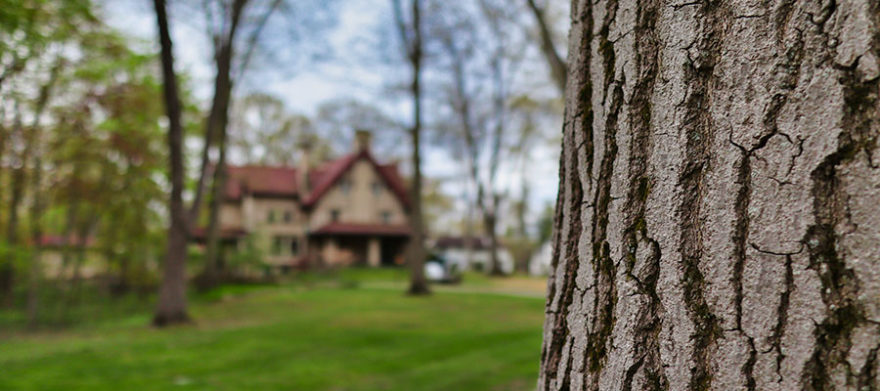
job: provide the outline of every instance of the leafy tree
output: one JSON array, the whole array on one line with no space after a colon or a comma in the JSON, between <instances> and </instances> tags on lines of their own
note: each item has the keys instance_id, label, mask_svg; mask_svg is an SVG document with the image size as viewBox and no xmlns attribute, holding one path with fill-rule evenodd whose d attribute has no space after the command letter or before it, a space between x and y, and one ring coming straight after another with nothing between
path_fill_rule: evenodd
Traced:
<instances>
[{"instance_id":1,"label":"leafy tree","mask_svg":"<svg viewBox=\"0 0 880 391\"><path fill-rule=\"evenodd\" d=\"M41 181L38 175L36 180L28 180L28 171L32 165L42 166L42 153L41 136L43 115L52 97L52 87L57 81L63 56L68 55L65 50L76 44L84 35L83 31L90 31L95 24L90 1L83 0L58 3L39 1L3 2L0 6L0 54L0 114L0 166L10 174L7 185L0 187L0 197L9 196L4 204L6 211L4 252L0 256L0 301L7 305L12 304L17 264L22 261L16 248L21 245L21 210L28 197L27 187L30 181L35 190Z\"/></svg>"}]
</instances>

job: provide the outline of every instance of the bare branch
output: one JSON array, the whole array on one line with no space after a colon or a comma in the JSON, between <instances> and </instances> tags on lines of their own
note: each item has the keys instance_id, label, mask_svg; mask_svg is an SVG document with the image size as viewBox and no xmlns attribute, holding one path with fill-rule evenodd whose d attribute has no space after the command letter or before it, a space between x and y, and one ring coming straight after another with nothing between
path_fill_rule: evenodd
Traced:
<instances>
[{"instance_id":1,"label":"bare branch","mask_svg":"<svg viewBox=\"0 0 880 391\"><path fill-rule=\"evenodd\" d=\"M246 51L241 60L236 76L234 80L240 80L247 68L248 63L253 55L258 40L262 30L273 12L280 6L282 0L274 0L266 11L260 18L258 24L246 41Z\"/></svg>"},{"instance_id":2,"label":"bare branch","mask_svg":"<svg viewBox=\"0 0 880 391\"><path fill-rule=\"evenodd\" d=\"M552 74L554 80L560 92L564 92L567 79L568 66L559 54L553 41L551 33L545 17L544 10L539 7L534 0L526 0L529 7L535 18L539 32L541 43L541 48Z\"/></svg>"}]
</instances>

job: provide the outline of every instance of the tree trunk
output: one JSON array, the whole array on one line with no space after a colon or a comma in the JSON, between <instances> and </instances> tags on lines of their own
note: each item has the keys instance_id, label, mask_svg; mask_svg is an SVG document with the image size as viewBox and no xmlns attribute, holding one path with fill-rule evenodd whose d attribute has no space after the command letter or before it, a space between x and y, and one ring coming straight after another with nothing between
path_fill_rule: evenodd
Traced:
<instances>
[{"instance_id":1,"label":"tree trunk","mask_svg":"<svg viewBox=\"0 0 880 391\"><path fill-rule=\"evenodd\" d=\"M33 160L31 176L31 207L30 211L31 247L27 301L27 310L28 326L32 328L36 327L39 307L39 290L42 277L41 252L42 248L40 241L43 235L43 223L42 219L46 208L46 198L42 188L43 176L43 163L42 132L40 121L51 96L52 90L63 65L63 61L59 59L51 69L49 80L41 87L39 96L36 104L34 117L30 130L30 142L33 146L32 156Z\"/></svg>"},{"instance_id":2,"label":"tree trunk","mask_svg":"<svg viewBox=\"0 0 880 391\"><path fill-rule=\"evenodd\" d=\"M539 386L542 390L877 390L880 368L880 166L877 162L880 121L878 62L880 55L880 4L870 0L764 2L737 0L670 3L652 0L624 3L617 0L573 2L567 99L553 255Z\"/></svg>"},{"instance_id":3,"label":"tree trunk","mask_svg":"<svg viewBox=\"0 0 880 391\"><path fill-rule=\"evenodd\" d=\"M505 275L501 267L498 255L498 249L497 222L497 218L494 209L484 212L484 220L485 230L489 240L489 262L487 270L488 274L494 276L498 276Z\"/></svg>"},{"instance_id":4,"label":"tree trunk","mask_svg":"<svg viewBox=\"0 0 880 391\"><path fill-rule=\"evenodd\" d=\"M160 327L189 321L187 312L185 264L188 235L188 216L184 208L182 196L184 182L183 145L182 141L181 106L178 93L176 76L174 72L172 42L170 36L164 0L154 0L161 49L164 101L169 122L168 141L170 156L170 172L171 192L169 202L170 225L168 230L166 251L162 279L156 311L153 320L153 324Z\"/></svg>"},{"instance_id":5,"label":"tree trunk","mask_svg":"<svg viewBox=\"0 0 880 391\"><path fill-rule=\"evenodd\" d=\"M76 194L70 200L67 207L65 220L65 227L63 231L61 254L61 264L57 278L60 282L66 280L66 271L71 262L73 244L71 240L74 234L77 223L79 219L79 198ZM75 163L72 177L76 177L78 172Z\"/></svg>"},{"instance_id":6,"label":"tree trunk","mask_svg":"<svg viewBox=\"0 0 880 391\"><path fill-rule=\"evenodd\" d=\"M207 233L207 248L205 260L205 268L202 278L202 288L206 289L211 288L217 285L221 272L220 267L221 247L220 234L221 230L220 209L224 201L225 194L226 174L225 164L226 162L226 137L225 126L220 131L220 139L218 142L220 151L212 182L209 222Z\"/></svg>"},{"instance_id":7,"label":"tree trunk","mask_svg":"<svg viewBox=\"0 0 880 391\"><path fill-rule=\"evenodd\" d=\"M10 193L6 231L6 251L5 258L0 266L0 305L10 307L14 304L14 287L16 283L16 272L15 268L19 252L18 245L19 213L19 207L24 196L25 184L25 163L28 159L29 146L26 146L17 158L19 162L18 167L13 167L10 182ZM15 116L11 137L26 139L23 134L23 128L19 103L14 104Z\"/></svg>"},{"instance_id":8,"label":"tree trunk","mask_svg":"<svg viewBox=\"0 0 880 391\"><path fill-rule=\"evenodd\" d=\"M407 294L414 295L425 295L430 293L424 273L424 262L427 254L424 246L425 232L423 217L422 204L421 141L422 90L421 85L423 52L422 43L422 29L421 22L422 0L411 0L411 25L408 27L403 16L400 0L392 0L399 34L411 67L412 79L410 90L412 96L413 112L413 124L411 129L413 177L409 193L411 203L410 222L412 233L408 247L407 255L410 272L410 285Z\"/></svg>"},{"instance_id":9,"label":"tree trunk","mask_svg":"<svg viewBox=\"0 0 880 391\"><path fill-rule=\"evenodd\" d=\"M234 54L234 44L238 26L248 0L235 0L232 8L230 29L227 36L219 37L212 37L219 43L215 48L215 62L217 72L215 76L214 91L211 108L205 126L205 136L201 159L200 174L197 180L194 199L189 210L189 223L191 229L196 226L201 209L208 172L210 149L214 142L225 144L227 121L233 83L231 77L232 61ZM220 149L225 147L221 144ZM214 140L215 136L219 140Z\"/></svg>"}]
</instances>

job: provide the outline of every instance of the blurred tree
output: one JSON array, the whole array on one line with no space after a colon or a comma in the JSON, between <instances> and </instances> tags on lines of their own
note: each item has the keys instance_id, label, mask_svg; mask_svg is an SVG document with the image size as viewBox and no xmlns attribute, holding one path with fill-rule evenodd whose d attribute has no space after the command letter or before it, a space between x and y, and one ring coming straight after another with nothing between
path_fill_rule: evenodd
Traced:
<instances>
[{"instance_id":1,"label":"blurred tree","mask_svg":"<svg viewBox=\"0 0 880 391\"><path fill-rule=\"evenodd\" d=\"M348 151L354 143L353 137L354 131L359 129L372 131L373 136L370 148L380 156L393 156L402 152L404 146L400 142L400 138L407 135L407 127L403 124L389 116L377 104L351 99L337 99L325 102L319 105L313 121L314 130L331 143L336 152Z\"/></svg>"},{"instance_id":2,"label":"blurred tree","mask_svg":"<svg viewBox=\"0 0 880 391\"><path fill-rule=\"evenodd\" d=\"M305 134L313 133L311 120L304 116L289 113L281 100L274 96L263 93L253 93L239 100L233 105L233 115L230 130L230 154L235 155L247 164L280 165L293 166L296 161L298 144Z\"/></svg>"},{"instance_id":3,"label":"blurred tree","mask_svg":"<svg viewBox=\"0 0 880 391\"><path fill-rule=\"evenodd\" d=\"M564 94L568 71L565 59L559 54L553 29L553 20L547 13L545 7L538 4L536 0L526 0L529 10L533 16L536 24L538 37L542 53L547 63L554 81L560 93Z\"/></svg>"},{"instance_id":4,"label":"blurred tree","mask_svg":"<svg viewBox=\"0 0 880 391\"><path fill-rule=\"evenodd\" d=\"M517 20L515 10L502 2L483 0L476 3L436 3L433 8L442 15L431 31L435 37L440 71L448 75L440 81L445 101L451 109L454 122L445 126L456 132L446 135L450 146L455 149L464 151L464 160L474 191L474 203L482 216L485 233L490 243L489 274L502 274L498 257L498 228L500 208L503 197L498 178L503 160L511 156L511 141L514 137L511 113L512 89L517 71L523 61L522 51L510 51L511 42L527 42L524 37L512 34L509 25ZM523 131L522 141L527 141L527 133ZM527 144L517 146L522 150Z\"/></svg>"},{"instance_id":5,"label":"blurred tree","mask_svg":"<svg viewBox=\"0 0 880 391\"><path fill-rule=\"evenodd\" d=\"M27 197L28 170L32 164L43 160L34 160L34 156L41 153L40 121L50 99L50 87L54 84L58 74L56 66L62 53L96 23L89 0L57 2L34 1L0 2L0 91L0 106L3 114L0 118L0 168L11 173L7 186L0 187L0 200L7 195L4 243L0 247L0 303L11 306L14 292L16 264L21 262L20 239L20 210ZM6 111L12 111L12 118L7 118Z\"/></svg>"},{"instance_id":6,"label":"blurred tree","mask_svg":"<svg viewBox=\"0 0 880 391\"><path fill-rule=\"evenodd\" d=\"M411 74L410 94L412 99L413 121L410 128L412 155L411 160L413 176L410 185L409 197L411 202L410 221L412 228L412 234L407 255L410 272L410 282L408 293L412 295L423 295L431 293L424 275L423 265L426 256L425 243L425 230L422 203L421 133L422 129L422 96L423 37L422 12L424 7L421 0L408 0L409 10L405 11L401 0L391 0L395 22L403 54L410 68Z\"/></svg>"},{"instance_id":7,"label":"blurred tree","mask_svg":"<svg viewBox=\"0 0 880 391\"><path fill-rule=\"evenodd\" d=\"M181 118L181 103L177 87L177 79L174 69L173 49L169 29L165 0L154 0L161 51L164 99L165 106L169 123L168 138L170 169L171 192L169 204L170 225L168 231L166 254L163 269L163 277L159 292L159 297L153 323L158 326L186 322L190 319L187 312L186 293L185 266L189 219L185 212L182 195L184 183L184 169L182 145L183 129Z\"/></svg>"},{"instance_id":8,"label":"blurred tree","mask_svg":"<svg viewBox=\"0 0 880 391\"><path fill-rule=\"evenodd\" d=\"M271 17L276 13L289 17L286 22L306 26L315 26L309 20L324 21L311 16L325 15L318 10L329 8L333 3L328 1L254 0L214 0L202 2L201 14L204 18L208 35L213 45L216 72L213 101L206 123L204 148L202 154L200 175L196 185L194 200L190 210L190 222L194 225L198 218L209 166L209 151L216 141L217 158L214 167L210 190L209 218L207 230L207 249L205 258L206 266L201 280L203 287L211 287L218 282L220 238L219 209L223 202L226 174L225 167L227 155L227 128L229 120L229 110L234 87L248 69L252 59L265 40L260 38ZM289 49L295 43L307 41L323 29L317 26L312 32L289 37L285 44Z\"/></svg>"}]
</instances>

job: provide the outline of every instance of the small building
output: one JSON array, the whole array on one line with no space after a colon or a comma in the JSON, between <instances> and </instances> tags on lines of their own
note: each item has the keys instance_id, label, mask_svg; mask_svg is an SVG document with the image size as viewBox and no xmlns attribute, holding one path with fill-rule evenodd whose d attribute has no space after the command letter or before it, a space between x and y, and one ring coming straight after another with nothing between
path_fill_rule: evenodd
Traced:
<instances>
[{"instance_id":1,"label":"small building","mask_svg":"<svg viewBox=\"0 0 880 391\"><path fill-rule=\"evenodd\" d=\"M50 234L42 234L36 243L41 249L40 259L45 278L71 279L76 275L80 278L91 278L101 273L105 262L104 256L96 249L96 242L93 236L80 237L76 235L69 236Z\"/></svg>"},{"instance_id":2,"label":"small building","mask_svg":"<svg viewBox=\"0 0 880 391\"><path fill-rule=\"evenodd\" d=\"M531 257L528 264L529 274L536 276L545 276L549 274L552 260L552 245L551 241L545 241Z\"/></svg>"},{"instance_id":3,"label":"small building","mask_svg":"<svg viewBox=\"0 0 880 391\"><path fill-rule=\"evenodd\" d=\"M435 239L432 246L433 251L445 259L459 270L466 270L487 271L491 258L490 239L487 237L440 236ZM501 271L507 274L514 272L514 262L511 254L500 242L497 249Z\"/></svg>"},{"instance_id":4,"label":"small building","mask_svg":"<svg viewBox=\"0 0 880 391\"><path fill-rule=\"evenodd\" d=\"M410 206L405 184L395 163L380 163L370 151L370 132L357 131L354 150L339 158L313 167L310 163L308 149L304 149L298 167L229 166L224 203L220 211L221 238L225 253L243 248L250 241L266 251L265 262L272 266L283 267L366 265L373 266L402 264L404 250L410 236L409 216ZM205 242L205 230L196 230L194 240Z\"/></svg>"}]
</instances>

